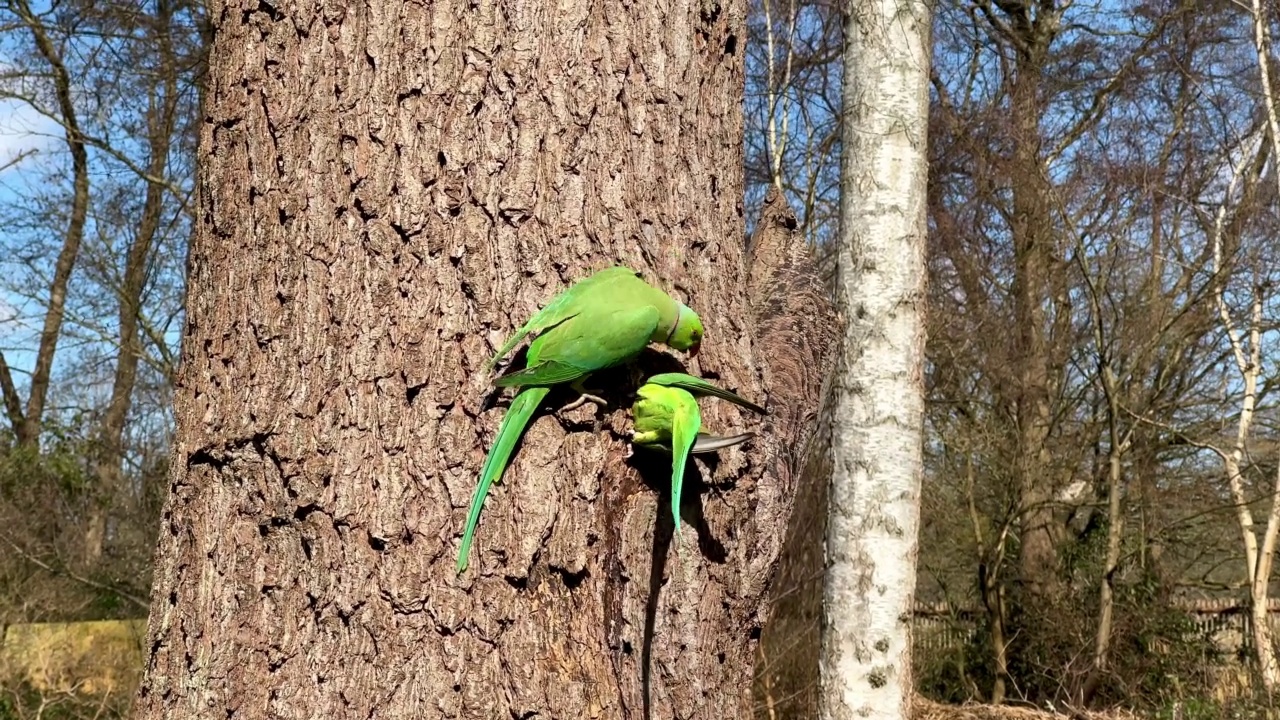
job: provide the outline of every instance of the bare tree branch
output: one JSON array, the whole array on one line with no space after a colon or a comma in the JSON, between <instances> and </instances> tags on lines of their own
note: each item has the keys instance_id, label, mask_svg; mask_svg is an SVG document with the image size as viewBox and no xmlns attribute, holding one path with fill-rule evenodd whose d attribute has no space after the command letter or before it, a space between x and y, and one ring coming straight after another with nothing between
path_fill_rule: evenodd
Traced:
<instances>
[{"instance_id":1,"label":"bare tree branch","mask_svg":"<svg viewBox=\"0 0 1280 720\"><path fill-rule=\"evenodd\" d=\"M50 67L63 123L66 129L66 142L72 157L73 195L68 224L50 288L48 306L36 356L27 406L22 425L16 431L19 445L35 446L38 442L54 359L63 320L69 282L83 238L89 203L88 156L83 134L80 130L72 95L72 78L55 44L40 21L32 12L27 0L12 0L11 7L28 28L39 52Z\"/></svg>"},{"instance_id":2,"label":"bare tree branch","mask_svg":"<svg viewBox=\"0 0 1280 720\"><path fill-rule=\"evenodd\" d=\"M9 367L1 350L0 353L0 394L2 394L6 413L12 427L15 432L23 425L24 418L21 406L21 399L18 393Z\"/></svg>"},{"instance_id":3,"label":"bare tree branch","mask_svg":"<svg viewBox=\"0 0 1280 720\"><path fill-rule=\"evenodd\" d=\"M0 536L17 554L48 573L68 578L74 581L99 590L110 592L129 601L145 612L150 606L149 602L117 586L97 581L80 575L64 567L56 567L42 560L37 556L29 552L7 535L5 534Z\"/></svg>"}]
</instances>

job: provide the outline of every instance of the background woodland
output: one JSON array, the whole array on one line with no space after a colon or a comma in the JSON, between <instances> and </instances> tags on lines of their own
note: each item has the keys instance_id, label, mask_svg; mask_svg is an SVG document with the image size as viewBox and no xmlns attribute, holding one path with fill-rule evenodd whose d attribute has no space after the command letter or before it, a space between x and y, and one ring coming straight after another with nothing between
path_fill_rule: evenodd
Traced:
<instances>
[{"instance_id":1,"label":"background woodland","mask_svg":"<svg viewBox=\"0 0 1280 720\"><path fill-rule=\"evenodd\" d=\"M932 700L1134 709L1160 717L1225 717L1228 710L1250 712L1280 680L1270 633L1271 556L1280 528L1280 278L1277 274L1280 226L1280 107L1271 34L1280 28L1280 10L1272 2L941 0L936 5L930 122L926 464L920 538L919 601L941 604L960 641L916 650L917 688ZM207 8L184 0L8 2L0 4L0 162L0 626L144 618L174 429L172 397L184 312L188 245L195 223L196 149L209 38ZM830 276L839 192L842 11L836 2L751 0L746 20L745 209L749 236L763 223L790 223ZM810 542L807 559L788 564L772 595L775 613L755 662L757 717L805 717L813 706L818 612ZM130 691L105 700L84 686L50 689L13 677L0 697L0 717L88 717L127 713ZM1253 621L1239 658L1230 658L1196 625L1190 602L1237 604ZM1215 668L1233 662L1248 669L1250 692L1224 696ZM795 513L816 523L824 514L822 493L800 491ZM781 192L795 214L764 213L770 192Z\"/></svg>"}]
</instances>

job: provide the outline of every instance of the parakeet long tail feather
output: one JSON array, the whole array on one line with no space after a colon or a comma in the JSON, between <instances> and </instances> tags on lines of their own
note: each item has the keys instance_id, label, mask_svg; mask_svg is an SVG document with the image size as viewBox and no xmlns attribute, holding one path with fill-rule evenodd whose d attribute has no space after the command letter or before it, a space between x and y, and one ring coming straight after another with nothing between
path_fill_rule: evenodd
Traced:
<instances>
[{"instance_id":1,"label":"parakeet long tail feather","mask_svg":"<svg viewBox=\"0 0 1280 720\"><path fill-rule=\"evenodd\" d=\"M683 479L691 448L696 440L700 427L700 415L696 402L690 398L688 405L677 410L673 415L671 437L673 456L673 469L671 493L671 501L675 532L678 537L681 527L680 511Z\"/></svg>"},{"instance_id":2,"label":"parakeet long tail feather","mask_svg":"<svg viewBox=\"0 0 1280 720\"><path fill-rule=\"evenodd\" d=\"M767 413L766 409L748 400L737 394L719 387L703 379L692 376L685 373L671 372L652 376L645 382L670 387L680 388L695 395L709 395L729 401L763 416Z\"/></svg>"},{"instance_id":3,"label":"parakeet long tail feather","mask_svg":"<svg viewBox=\"0 0 1280 720\"><path fill-rule=\"evenodd\" d=\"M703 433L699 433L691 449L691 454L701 454L712 453L741 443L752 438L754 433L748 432L731 436L719 436Z\"/></svg>"},{"instance_id":4,"label":"parakeet long tail feather","mask_svg":"<svg viewBox=\"0 0 1280 720\"><path fill-rule=\"evenodd\" d=\"M529 387L520 392L513 400L502 422L496 439L488 455L471 503L457 562L457 573L462 573L468 565L468 557L478 519L490 486L500 480L515 447L534 413L551 388L541 387Z\"/></svg>"}]
</instances>

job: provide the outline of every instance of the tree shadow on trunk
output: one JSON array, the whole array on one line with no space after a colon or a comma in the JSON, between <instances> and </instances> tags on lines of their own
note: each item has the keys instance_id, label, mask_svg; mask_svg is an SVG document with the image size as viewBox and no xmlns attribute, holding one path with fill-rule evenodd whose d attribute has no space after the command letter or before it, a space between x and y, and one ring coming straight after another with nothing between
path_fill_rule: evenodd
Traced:
<instances>
[{"instance_id":1,"label":"tree shadow on trunk","mask_svg":"<svg viewBox=\"0 0 1280 720\"><path fill-rule=\"evenodd\" d=\"M671 470L671 456L665 453L639 448L628 460L628 464L639 474L644 484L656 493L659 499L653 543L641 651L642 718L651 720L651 707L652 643L655 632L656 618L664 574L675 531L670 492ZM728 556L724 546L712 533L703 511L702 498L704 492L712 488L703 479L701 472L692 461L686 467L683 481L685 489L680 510L685 533L692 529L696 534L698 550L703 557L715 564L723 564ZM718 460L713 454L699 458L713 470Z\"/></svg>"}]
</instances>

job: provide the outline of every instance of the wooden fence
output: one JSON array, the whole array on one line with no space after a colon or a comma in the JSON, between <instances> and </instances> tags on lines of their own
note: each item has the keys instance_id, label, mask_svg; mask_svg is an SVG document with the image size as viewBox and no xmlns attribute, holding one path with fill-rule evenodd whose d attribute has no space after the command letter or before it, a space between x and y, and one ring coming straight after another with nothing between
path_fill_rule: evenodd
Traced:
<instances>
[{"instance_id":1,"label":"wooden fence","mask_svg":"<svg viewBox=\"0 0 1280 720\"><path fill-rule=\"evenodd\" d=\"M1252 622L1248 607L1234 600L1201 600L1174 602L1174 608L1188 613L1197 630L1197 634L1210 639L1222 654L1229 657L1239 654L1246 656L1252 652ZM982 619L983 611L963 608L952 608L945 603L916 603L912 623L915 647L921 650L935 651L955 649L973 640ZM1280 597L1269 600L1268 615L1273 632L1280 638Z\"/></svg>"}]
</instances>

